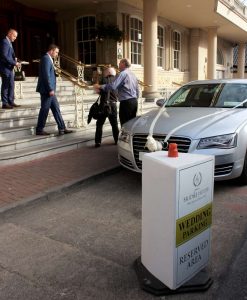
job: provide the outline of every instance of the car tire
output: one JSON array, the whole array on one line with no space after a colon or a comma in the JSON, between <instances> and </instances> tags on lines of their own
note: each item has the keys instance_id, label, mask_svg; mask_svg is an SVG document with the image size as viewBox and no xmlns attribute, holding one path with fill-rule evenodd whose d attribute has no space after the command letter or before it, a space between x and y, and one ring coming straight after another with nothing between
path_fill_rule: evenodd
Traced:
<instances>
[{"instance_id":1,"label":"car tire","mask_svg":"<svg viewBox=\"0 0 247 300\"><path fill-rule=\"evenodd\" d=\"M245 185L247 185L247 152L246 152L244 164L241 176L240 177L241 183Z\"/></svg>"}]
</instances>

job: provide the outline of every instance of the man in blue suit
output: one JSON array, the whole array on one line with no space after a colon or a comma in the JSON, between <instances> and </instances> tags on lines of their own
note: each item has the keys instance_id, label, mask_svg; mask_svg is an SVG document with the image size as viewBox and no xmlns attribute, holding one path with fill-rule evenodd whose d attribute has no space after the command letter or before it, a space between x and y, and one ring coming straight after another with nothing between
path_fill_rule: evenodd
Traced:
<instances>
[{"instance_id":1,"label":"man in blue suit","mask_svg":"<svg viewBox=\"0 0 247 300\"><path fill-rule=\"evenodd\" d=\"M66 129L60 110L59 104L55 94L56 90L56 78L54 66L53 59L58 56L59 51L59 47L53 44L49 46L48 51L41 59L39 69L39 76L36 91L40 93L41 97L41 107L39 113L37 125L36 130L36 135L50 135L44 130L49 111L50 108L52 112L58 127L59 135L67 134L73 131Z\"/></svg>"},{"instance_id":2,"label":"man in blue suit","mask_svg":"<svg viewBox=\"0 0 247 300\"><path fill-rule=\"evenodd\" d=\"M1 93L2 104L2 108L7 109L13 109L11 108L21 106L14 103L14 76L13 69L15 66L19 67L20 65L15 56L14 50L13 49L12 44L16 39L18 34L16 30L14 29L9 29L5 38L1 40L0 45L0 73L2 78Z\"/></svg>"}]
</instances>

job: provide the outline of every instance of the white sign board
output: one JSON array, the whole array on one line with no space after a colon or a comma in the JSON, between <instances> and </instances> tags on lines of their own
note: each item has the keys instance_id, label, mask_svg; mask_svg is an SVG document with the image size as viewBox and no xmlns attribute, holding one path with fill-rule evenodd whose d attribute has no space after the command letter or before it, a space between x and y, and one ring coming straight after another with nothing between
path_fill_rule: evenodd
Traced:
<instances>
[{"instance_id":1,"label":"white sign board","mask_svg":"<svg viewBox=\"0 0 247 300\"><path fill-rule=\"evenodd\" d=\"M214 180L214 157L210 156L180 153L178 158L171 158L167 156L167 152L162 151L143 155L143 162L142 185L142 247L141 260L143 265L158 279L171 289L176 289L190 279L203 268L207 265L210 254L210 241L212 217L213 186Z\"/></svg>"}]
</instances>

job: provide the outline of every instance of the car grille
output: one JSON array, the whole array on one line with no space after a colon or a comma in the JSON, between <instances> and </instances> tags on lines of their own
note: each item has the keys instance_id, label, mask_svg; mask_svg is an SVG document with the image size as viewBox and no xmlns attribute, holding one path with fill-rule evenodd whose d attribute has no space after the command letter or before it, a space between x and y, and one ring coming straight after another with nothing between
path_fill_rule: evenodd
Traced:
<instances>
[{"instance_id":1,"label":"car grille","mask_svg":"<svg viewBox=\"0 0 247 300\"><path fill-rule=\"evenodd\" d=\"M137 166L141 171L142 167L142 162L139 158L139 152L149 152L147 148L145 148L145 145L147 141L147 135L143 134L138 134L133 136L133 150L135 161ZM168 139L168 143L176 143L178 148L179 153L180 152L187 153L189 149L191 142L192 141L188 138L171 136L169 140ZM166 136L164 135L153 135L153 138L158 141L163 142ZM162 150L167 150L167 148L162 148Z\"/></svg>"},{"instance_id":2,"label":"car grille","mask_svg":"<svg viewBox=\"0 0 247 300\"><path fill-rule=\"evenodd\" d=\"M215 166L214 176L216 177L219 176L224 176L229 175L232 171L233 167L233 163L229 163L231 164L227 164Z\"/></svg>"},{"instance_id":3,"label":"car grille","mask_svg":"<svg viewBox=\"0 0 247 300\"><path fill-rule=\"evenodd\" d=\"M133 169L133 165L132 162L120 155L119 158L120 163L125 166L129 168Z\"/></svg>"}]
</instances>

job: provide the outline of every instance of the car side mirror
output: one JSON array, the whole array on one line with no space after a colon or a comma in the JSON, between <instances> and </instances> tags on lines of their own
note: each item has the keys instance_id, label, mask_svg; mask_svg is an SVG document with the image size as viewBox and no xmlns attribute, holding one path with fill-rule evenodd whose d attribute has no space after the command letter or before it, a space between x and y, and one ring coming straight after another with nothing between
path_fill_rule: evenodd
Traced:
<instances>
[{"instance_id":1,"label":"car side mirror","mask_svg":"<svg viewBox=\"0 0 247 300\"><path fill-rule=\"evenodd\" d=\"M166 99L158 99L156 102L156 104L157 106L162 107L166 101Z\"/></svg>"}]
</instances>

